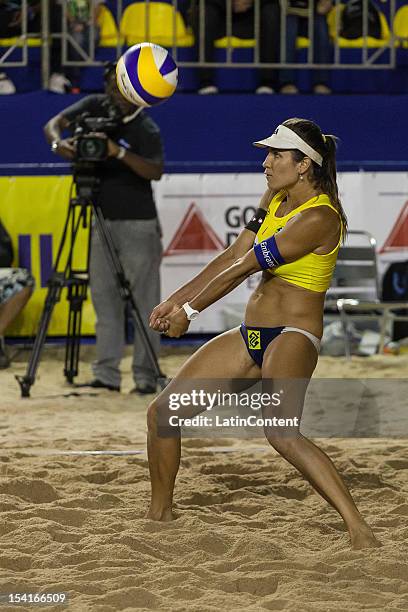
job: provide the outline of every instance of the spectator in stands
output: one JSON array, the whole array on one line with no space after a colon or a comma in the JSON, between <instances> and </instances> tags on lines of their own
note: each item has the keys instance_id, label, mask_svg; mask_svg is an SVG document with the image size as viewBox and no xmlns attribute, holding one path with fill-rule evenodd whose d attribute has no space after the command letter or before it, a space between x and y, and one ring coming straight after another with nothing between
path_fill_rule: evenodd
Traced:
<instances>
[{"instance_id":1,"label":"spectator in stands","mask_svg":"<svg viewBox=\"0 0 408 612\"><path fill-rule=\"evenodd\" d=\"M308 37L309 17L309 0L282 0L286 5L287 10L286 27L286 63L296 63L296 37L301 36ZM314 52L313 63L326 64L331 63L332 49L326 16L332 7L332 0L316 0L314 7L314 15L313 42ZM312 69L313 92L317 94L330 94L331 90L328 84L328 71L323 69ZM280 93L289 94L296 94L300 92L295 83L295 71L291 69L284 69L281 73L281 86Z\"/></svg>"},{"instance_id":2,"label":"spectator in stands","mask_svg":"<svg viewBox=\"0 0 408 612\"><path fill-rule=\"evenodd\" d=\"M260 34L259 45L261 62L273 63L278 61L279 48L280 14L279 0L260 0ZM209 62L214 61L214 41L226 35L226 0L204 0L204 61ZM232 35L239 38L250 39L254 37L254 0L232 0ZM259 85L255 93L266 94L274 93L277 81L277 73L272 69L265 68L259 71ZM199 94L214 94L219 92L214 83L214 73L212 68L201 68L199 72ZM192 11L192 22L195 39L195 47L197 59L199 58L200 34L200 5L199 0L193 0Z\"/></svg>"},{"instance_id":3,"label":"spectator in stands","mask_svg":"<svg viewBox=\"0 0 408 612\"><path fill-rule=\"evenodd\" d=\"M0 221L0 369L4 369L10 366L10 360L6 352L4 338L4 334L6 330L22 310L31 296L34 285L34 279L28 271L22 268L12 268L13 252L10 237Z\"/></svg>"},{"instance_id":4,"label":"spectator in stands","mask_svg":"<svg viewBox=\"0 0 408 612\"><path fill-rule=\"evenodd\" d=\"M4 334L9 325L13 322L23 309L30 298L34 287L34 280L28 270L21 268L0 268L0 369L4 369L10 366L10 361L5 348Z\"/></svg>"},{"instance_id":5,"label":"spectator in stands","mask_svg":"<svg viewBox=\"0 0 408 612\"><path fill-rule=\"evenodd\" d=\"M105 0L68 0L66 12L67 24L67 32L76 44L88 55L90 54L92 24L94 27L95 49L99 41L99 33L98 20L102 4L104 4ZM80 67L76 66L62 67L62 46L60 38L54 38L51 57L51 75L49 83L49 90L55 93L63 94L67 92L80 93ZM57 0L53 5L51 12L51 31L56 34L61 32L62 19L61 0ZM71 41L67 43L68 57L70 61L83 61L84 58Z\"/></svg>"},{"instance_id":6,"label":"spectator in stands","mask_svg":"<svg viewBox=\"0 0 408 612\"><path fill-rule=\"evenodd\" d=\"M23 30L22 23L22 0L0 0L0 38L9 38L21 36ZM38 0L28 0L27 13L27 32L39 32L41 28L40 25L40 4ZM5 72L0 72L0 95L11 94L15 93L15 87L13 82Z\"/></svg>"},{"instance_id":7,"label":"spectator in stands","mask_svg":"<svg viewBox=\"0 0 408 612\"><path fill-rule=\"evenodd\" d=\"M109 132L108 147L108 158L94 172L100 180L99 191L95 201L101 210L111 234L136 303L146 327L150 311L159 299L160 292L161 234L151 184L151 180L159 180L163 171L163 148L159 129L155 122L140 108L126 101L119 92L116 83L116 66L109 66L106 76L106 93L87 96L52 118L45 127L45 134L53 152L69 160L73 159L75 150L72 139L62 138L63 130L74 127L76 117L86 112L92 117L111 116L111 111L116 109L117 127ZM94 379L83 386L119 391L121 376L119 368L124 346L125 314L124 304L110 267L98 232L92 232L92 241L90 263L90 280L91 294L97 317L96 330L96 348L97 358L93 365ZM132 369L136 394L151 393L156 390L156 376L140 333L136 327ZM150 329L149 334L153 350L158 354L160 346L160 338Z\"/></svg>"},{"instance_id":8,"label":"spectator in stands","mask_svg":"<svg viewBox=\"0 0 408 612\"><path fill-rule=\"evenodd\" d=\"M98 19L101 7L105 0L66 0L67 31L78 46L88 55L90 44L91 28L92 22L94 26L95 46L98 44L99 36ZM49 90L61 94L66 92L79 93L80 67L68 67L64 69L61 62L62 51L61 38L54 38L51 53L51 75L49 83ZM22 35L22 0L0 0L0 38L8 38ZM27 33L37 33L41 32L41 6L39 0L28 0L27 23ZM62 0L50 1L50 28L52 33L60 35L62 28ZM10 94L15 92L15 86L6 73L0 72L0 94ZM68 59L73 60L83 60L83 57L70 41L68 47Z\"/></svg>"}]
</instances>

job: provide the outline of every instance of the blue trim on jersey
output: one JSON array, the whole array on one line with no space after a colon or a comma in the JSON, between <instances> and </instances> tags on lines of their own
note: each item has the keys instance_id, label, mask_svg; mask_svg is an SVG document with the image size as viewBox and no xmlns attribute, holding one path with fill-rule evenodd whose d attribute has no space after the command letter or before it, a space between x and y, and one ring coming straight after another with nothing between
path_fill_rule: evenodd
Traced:
<instances>
[{"instance_id":1,"label":"blue trim on jersey","mask_svg":"<svg viewBox=\"0 0 408 612\"><path fill-rule=\"evenodd\" d=\"M284 259L281 255L279 251L278 247L276 243L275 235L274 235L254 246L254 251L259 264L263 270L268 269L276 267L281 265L285 263Z\"/></svg>"}]
</instances>

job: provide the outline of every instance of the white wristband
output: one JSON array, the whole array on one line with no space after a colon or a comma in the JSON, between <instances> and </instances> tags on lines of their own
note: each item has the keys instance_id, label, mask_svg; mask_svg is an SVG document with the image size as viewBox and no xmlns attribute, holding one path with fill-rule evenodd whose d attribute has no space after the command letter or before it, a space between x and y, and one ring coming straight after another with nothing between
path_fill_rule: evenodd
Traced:
<instances>
[{"instance_id":1,"label":"white wristband","mask_svg":"<svg viewBox=\"0 0 408 612\"><path fill-rule=\"evenodd\" d=\"M126 149L125 148L121 146L121 148L120 146L117 154L116 157L118 160L122 160L124 157L126 153Z\"/></svg>"},{"instance_id":2,"label":"white wristband","mask_svg":"<svg viewBox=\"0 0 408 612\"><path fill-rule=\"evenodd\" d=\"M187 301L182 307L186 314L188 320L191 321L195 320L198 316L200 312L196 310L191 307Z\"/></svg>"}]
</instances>

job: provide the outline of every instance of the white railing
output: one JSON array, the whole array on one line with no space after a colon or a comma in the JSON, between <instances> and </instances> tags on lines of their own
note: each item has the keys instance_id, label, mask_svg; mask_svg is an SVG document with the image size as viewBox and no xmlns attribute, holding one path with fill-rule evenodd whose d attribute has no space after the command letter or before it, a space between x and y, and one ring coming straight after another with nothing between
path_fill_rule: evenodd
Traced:
<instances>
[{"instance_id":1,"label":"white railing","mask_svg":"<svg viewBox=\"0 0 408 612\"><path fill-rule=\"evenodd\" d=\"M351 64L343 61L341 40L339 35L341 30L340 15L342 6L340 0L335 0L334 20L333 61L325 64L314 62L314 44L315 0L310 0L308 8L308 47L305 61L290 63L286 62L286 32L287 0L281 0L281 35L279 61L274 63L260 62L261 0L254 0L254 30L253 59L249 61L233 61L235 49L232 42L233 20L232 0L227 0L226 9L226 36L225 61L205 61L204 49L206 32L205 15L205 0L197 0L199 13L199 39L197 47L197 59L186 61L179 59L178 34L176 28L178 16L178 0L173 0L172 34L166 44L172 51L173 56L181 68L186 67L226 67L236 69L242 68L309 69L373 69L396 68L396 40L393 30L393 23L396 10L395 0L389 1L389 12L386 16L389 32L386 37L378 41L374 47L370 45L368 33L368 0L363 0L363 15L361 44L359 48L361 52L361 61ZM45 87L48 82L50 67L50 47L52 39L61 38L61 58L63 66L92 66L101 65L101 61L97 59L97 29L93 19L90 24L88 44L84 49L73 37L69 30L66 0L63 3L61 31L56 33L50 32L50 2L55 0L41 0L42 22L41 33L27 35L27 0L22 0L22 23L21 34L13 40L9 46L0 46L0 68L10 66L26 66L28 62L28 37L37 36L41 42L42 81ZM112 54L112 59L119 57L126 46L127 41L120 31L125 8L122 0L117 0L114 18L117 26L117 39ZM142 35L145 41L160 42L151 35L150 10L145 10L145 21ZM16 49L21 49L21 59L15 60L10 59ZM76 51L79 58L70 59L70 48ZM155 0L146 0L145 5L147 9ZM384 54L386 55L381 63L375 63Z\"/></svg>"}]
</instances>

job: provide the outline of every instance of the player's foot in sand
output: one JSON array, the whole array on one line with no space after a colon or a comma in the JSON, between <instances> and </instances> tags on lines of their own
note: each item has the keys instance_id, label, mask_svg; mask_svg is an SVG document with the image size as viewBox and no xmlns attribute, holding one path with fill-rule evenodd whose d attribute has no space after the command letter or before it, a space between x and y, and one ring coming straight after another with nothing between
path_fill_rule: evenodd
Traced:
<instances>
[{"instance_id":1,"label":"player's foot in sand","mask_svg":"<svg viewBox=\"0 0 408 612\"><path fill-rule=\"evenodd\" d=\"M146 514L146 518L156 521L165 522L169 522L175 520L176 518L171 508L167 508L163 510L155 511L150 508Z\"/></svg>"},{"instance_id":2,"label":"player's foot in sand","mask_svg":"<svg viewBox=\"0 0 408 612\"><path fill-rule=\"evenodd\" d=\"M352 531L350 531L350 535L351 545L354 550L358 550L368 548L374 548L382 546L381 542L377 539L373 533L371 528L367 524L363 524L359 526L359 527Z\"/></svg>"}]
</instances>

